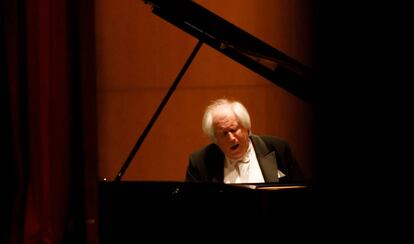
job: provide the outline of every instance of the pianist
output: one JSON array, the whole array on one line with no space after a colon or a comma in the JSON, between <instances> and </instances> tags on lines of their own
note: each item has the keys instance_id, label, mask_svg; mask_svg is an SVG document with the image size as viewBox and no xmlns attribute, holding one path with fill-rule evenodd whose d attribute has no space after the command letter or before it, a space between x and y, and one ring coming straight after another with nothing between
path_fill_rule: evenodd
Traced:
<instances>
[{"instance_id":1,"label":"pianist","mask_svg":"<svg viewBox=\"0 0 414 244\"><path fill-rule=\"evenodd\" d=\"M210 139L212 143L190 154L186 174L186 181L193 182L258 183L296 183L303 180L303 175L287 143L281 139L273 136L256 135L251 132L251 126L250 117L245 107L238 101L234 101L226 99L219 99L212 102L205 110L202 122L202 127L203 131Z\"/></svg>"}]
</instances>

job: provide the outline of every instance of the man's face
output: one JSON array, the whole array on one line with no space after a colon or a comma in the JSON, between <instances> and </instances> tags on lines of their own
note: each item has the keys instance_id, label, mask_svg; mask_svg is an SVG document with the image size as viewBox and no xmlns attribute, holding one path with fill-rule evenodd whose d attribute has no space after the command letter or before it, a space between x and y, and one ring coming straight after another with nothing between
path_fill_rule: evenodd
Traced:
<instances>
[{"instance_id":1,"label":"man's face","mask_svg":"<svg viewBox=\"0 0 414 244\"><path fill-rule=\"evenodd\" d=\"M216 139L216 143L223 152L227 157L233 160L237 160L243 157L247 150L249 145L249 131L240 124L236 116L233 112L229 106L223 105L216 109L213 113L213 127L215 134Z\"/></svg>"}]
</instances>

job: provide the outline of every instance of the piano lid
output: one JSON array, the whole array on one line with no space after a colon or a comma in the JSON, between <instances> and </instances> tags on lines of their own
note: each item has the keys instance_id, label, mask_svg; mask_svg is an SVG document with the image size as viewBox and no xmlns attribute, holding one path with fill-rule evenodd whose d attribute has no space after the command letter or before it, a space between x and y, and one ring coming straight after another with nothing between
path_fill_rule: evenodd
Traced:
<instances>
[{"instance_id":1,"label":"piano lid","mask_svg":"<svg viewBox=\"0 0 414 244\"><path fill-rule=\"evenodd\" d=\"M153 13L207 44L213 48L243 65L303 100L311 103L313 99L311 70L306 66L243 30L234 25L191 0L143 0L147 4L151 4Z\"/></svg>"}]
</instances>

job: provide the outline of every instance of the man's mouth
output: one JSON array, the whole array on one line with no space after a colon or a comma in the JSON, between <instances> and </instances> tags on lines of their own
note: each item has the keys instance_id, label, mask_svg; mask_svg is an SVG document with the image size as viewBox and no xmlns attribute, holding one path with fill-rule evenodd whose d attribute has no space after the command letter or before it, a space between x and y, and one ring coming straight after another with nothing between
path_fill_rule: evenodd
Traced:
<instances>
[{"instance_id":1,"label":"man's mouth","mask_svg":"<svg viewBox=\"0 0 414 244\"><path fill-rule=\"evenodd\" d=\"M239 146L239 144L236 144L230 147L231 150L236 150Z\"/></svg>"}]
</instances>

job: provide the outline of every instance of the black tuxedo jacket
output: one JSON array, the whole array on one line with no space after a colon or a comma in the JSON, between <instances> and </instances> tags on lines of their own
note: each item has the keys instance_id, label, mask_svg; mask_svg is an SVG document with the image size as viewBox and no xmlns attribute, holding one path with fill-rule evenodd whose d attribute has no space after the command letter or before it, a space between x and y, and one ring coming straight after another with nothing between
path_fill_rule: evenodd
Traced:
<instances>
[{"instance_id":1,"label":"black tuxedo jacket","mask_svg":"<svg viewBox=\"0 0 414 244\"><path fill-rule=\"evenodd\" d=\"M297 183L304 180L302 171L300 169L297 162L292 154L288 143L279 138L271 136L260 136L251 134L250 138L252 142L257 158L259 164L266 183L274 183L278 182L285 183ZM224 178L224 165L225 157L223 153L217 145L213 143L195 152L190 155L186 175L186 181L193 182L213 182L222 183ZM278 169L286 176L279 178L278 176Z\"/></svg>"}]
</instances>

